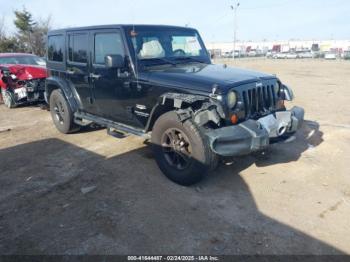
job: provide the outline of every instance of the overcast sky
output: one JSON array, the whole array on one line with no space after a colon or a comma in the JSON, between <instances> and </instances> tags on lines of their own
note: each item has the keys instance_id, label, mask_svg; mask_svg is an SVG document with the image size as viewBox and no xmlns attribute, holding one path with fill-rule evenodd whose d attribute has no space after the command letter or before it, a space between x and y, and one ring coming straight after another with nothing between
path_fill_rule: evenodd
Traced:
<instances>
[{"instance_id":1,"label":"overcast sky","mask_svg":"<svg viewBox=\"0 0 350 262\"><path fill-rule=\"evenodd\" d=\"M128 23L187 25L198 29L206 41L233 41L233 12L229 7L238 1L230 0L96 0L92 1L86 0L0 0L0 15L5 16L8 34L14 31L13 20L13 11L24 6L33 14L36 19L51 15L53 20L53 26L57 28L71 26ZM237 35L239 40L264 40L313 39L350 39L350 0L241 0L237 15L238 26Z\"/></svg>"}]
</instances>

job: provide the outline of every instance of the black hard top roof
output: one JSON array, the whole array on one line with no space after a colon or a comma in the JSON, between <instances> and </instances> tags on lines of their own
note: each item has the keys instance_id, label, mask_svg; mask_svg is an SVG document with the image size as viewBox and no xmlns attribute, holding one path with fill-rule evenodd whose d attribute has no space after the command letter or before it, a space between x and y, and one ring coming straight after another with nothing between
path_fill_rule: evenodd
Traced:
<instances>
[{"instance_id":1,"label":"black hard top roof","mask_svg":"<svg viewBox=\"0 0 350 262\"><path fill-rule=\"evenodd\" d=\"M61 29L52 30L48 32L49 35L63 33L67 31L91 30L108 29L121 28L130 29L134 27L137 28L148 29L154 30L158 28L158 29L162 29L166 28L171 29L182 29L195 30L194 28L177 26L165 25L156 25L136 24L116 24L114 25L98 25L94 26L78 27L65 28Z\"/></svg>"}]
</instances>

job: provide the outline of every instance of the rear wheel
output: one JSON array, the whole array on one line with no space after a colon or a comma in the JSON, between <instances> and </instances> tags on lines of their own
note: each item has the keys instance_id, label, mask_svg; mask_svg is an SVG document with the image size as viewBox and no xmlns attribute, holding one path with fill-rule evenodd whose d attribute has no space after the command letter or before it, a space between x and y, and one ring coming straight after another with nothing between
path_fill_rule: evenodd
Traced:
<instances>
[{"instance_id":1,"label":"rear wheel","mask_svg":"<svg viewBox=\"0 0 350 262\"><path fill-rule=\"evenodd\" d=\"M217 162L217 157L210 149L206 138L192 120L186 120L183 124L178 118L177 113L173 111L163 114L157 121L154 126L152 133L152 144L158 166L169 179L179 184L188 186L196 183L203 179L209 170L213 169Z\"/></svg>"},{"instance_id":2,"label":"rear wheel","mask_svg":"<svg viewBox=\"0 0 350 262\"><path fill-rule=\"evenodd\" d=\"M1 89L1 92L4 104L9 108L13 108L16 106L16 102L15 104L12 94L8 91L3 90L5 89Z\"/></svg>"},{"instance_id":3,"label":"rear wheel","mask_svg":"<svg viewBox=\"0 0 350 262\"><path fill-rule=\"evenodd\" d=\"M74 132L80 129L79 128L74 122L73 119L73 113L61 90L57 89L53 91L52 92L50 96L50 110L53 121L57 129L62 133L66 134Z\"/></svg>"}]
</instances>

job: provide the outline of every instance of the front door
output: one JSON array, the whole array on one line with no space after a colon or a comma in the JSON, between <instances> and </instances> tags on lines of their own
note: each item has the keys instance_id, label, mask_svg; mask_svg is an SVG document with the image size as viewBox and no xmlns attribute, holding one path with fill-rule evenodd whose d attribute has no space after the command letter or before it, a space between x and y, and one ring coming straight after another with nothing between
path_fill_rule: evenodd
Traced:
<instances>
[{"instance_id":1,"label":"front door","mask_svg":"<svg viewBox=\"0 0 350 262\"><path fill-rule=\"evenodd\" d=\"M125 106L129 97L129 92L125 92L125 88L127 88L130 79L124 75L119 73L124 69L108 68L105 65L105 56L110 55L120 55L124 57L126 53L123 38L121 32L117 28L112 30L94 31L91 34L93 46L92 51L92 63L90 76L92 83L92 88L96 110L95 114L111 120L128 124L132 124L132 118L127 106Z\"/></svg>"}]
</instances>

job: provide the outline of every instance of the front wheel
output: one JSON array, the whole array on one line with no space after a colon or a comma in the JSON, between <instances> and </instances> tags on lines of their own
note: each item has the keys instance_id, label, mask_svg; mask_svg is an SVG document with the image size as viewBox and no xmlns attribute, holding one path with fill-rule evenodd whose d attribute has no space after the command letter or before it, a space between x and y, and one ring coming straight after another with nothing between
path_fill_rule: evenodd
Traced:
<instances>
[{"instance_id":1,"label":"front wheel","mask_svg":"<svg viewBox=\"0 0 350 262\"><path fill-rule=\"evenodd\" d=\"M155 123L152 133L152 144L155 157L157 163L162 172L171 180L181 185L189 186L198 182L203 179L210 169L213 169L217 162L217 157L210 149L206 138L192 120L187 120L183 123L180 121L176 112L172 111L164 114Z\"/></svg>"},{"instance_id":2,"label":"front wheel","mask_svg":"<svg viewBox=\"0 0 350 262\"><path fill-rule=\"evenodd\" d=\"M1 89L1 93L3 100L4 103L6 107L10 108L14 108L16 106L16 102L15 104L12 94L8 91L3 90L5 89Z\"/></svg>"}]
</instances>

